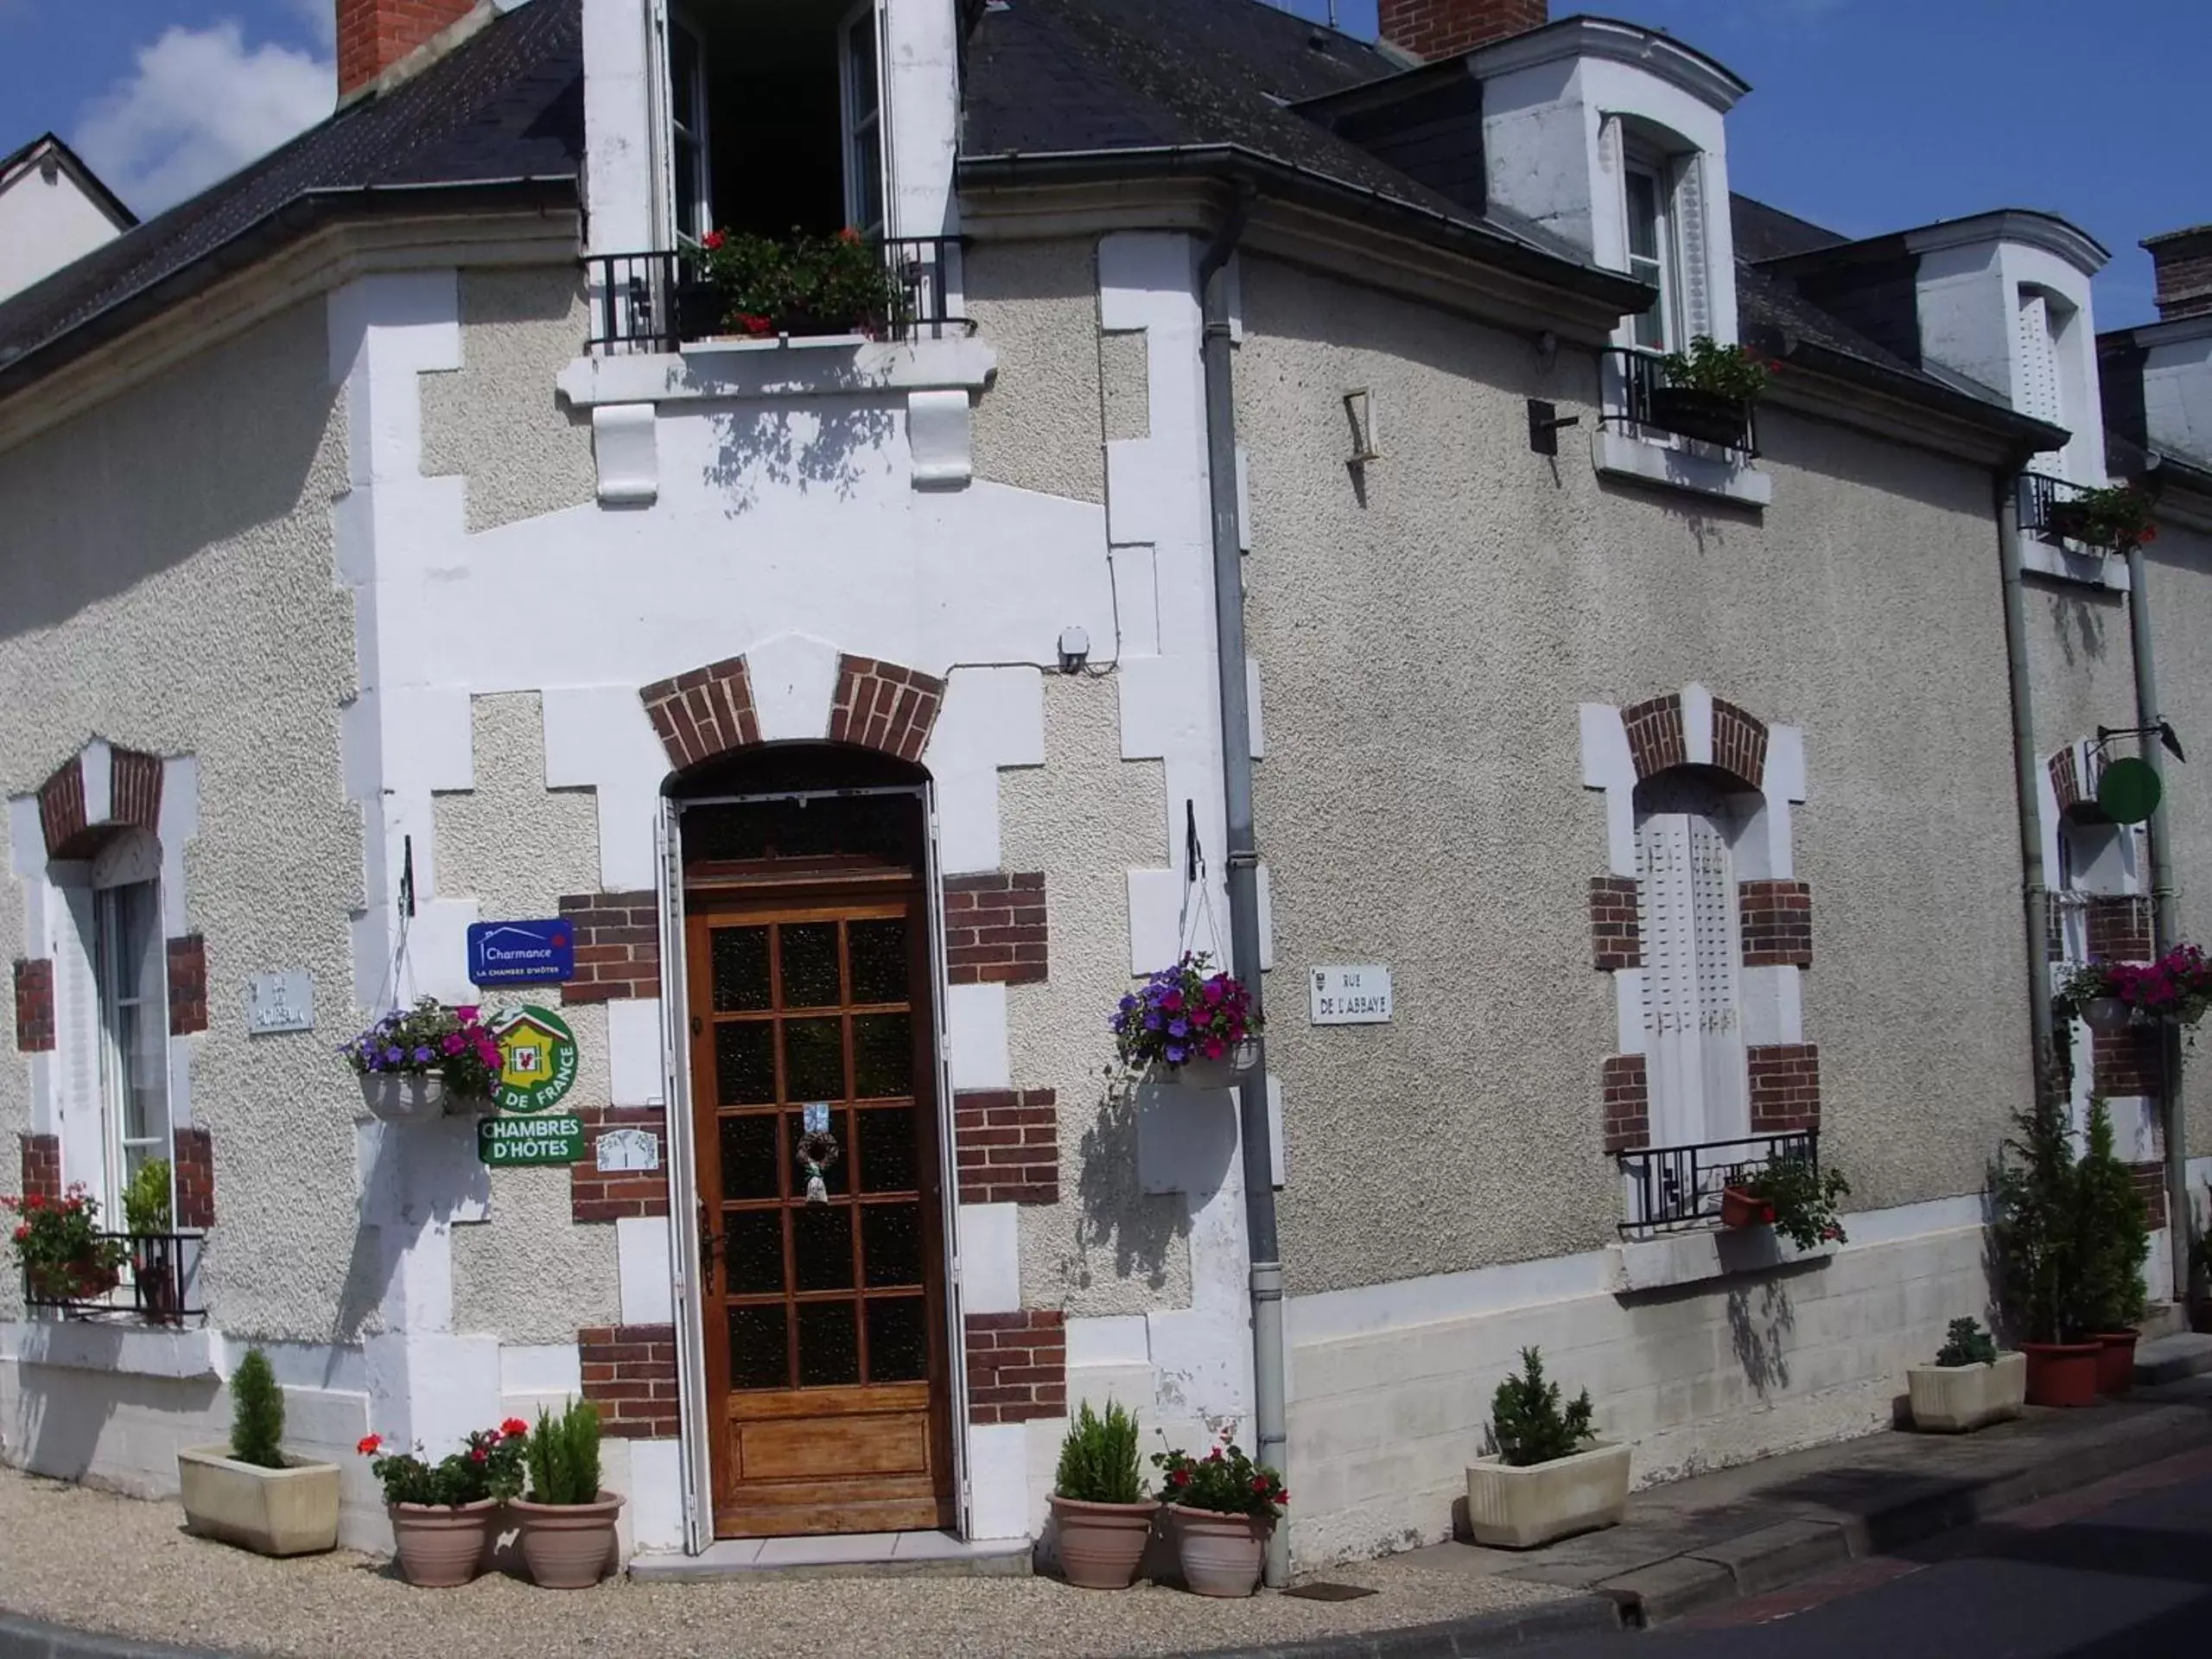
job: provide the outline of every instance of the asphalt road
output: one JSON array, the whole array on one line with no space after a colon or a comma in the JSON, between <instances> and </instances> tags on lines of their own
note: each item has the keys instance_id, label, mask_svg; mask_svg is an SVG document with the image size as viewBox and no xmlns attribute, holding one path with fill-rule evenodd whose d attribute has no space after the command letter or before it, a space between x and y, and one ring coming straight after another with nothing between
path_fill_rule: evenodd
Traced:
<instances>
[{"instance_id":1,"label":"asphalt road","mask_svg":"<svg viewBox=\"0 0 2212 1659\"><path fill-rule=\"evenodd\" d=\"M1899 1555L1860 1561L1832 1575L1643 1633L1583 1639L1514 1650L1543 1659L2212 1659L2212 1453L2200 1452L2145 1467L2095 1486L2018 1510Z\"/></svg>"}]
</instances>

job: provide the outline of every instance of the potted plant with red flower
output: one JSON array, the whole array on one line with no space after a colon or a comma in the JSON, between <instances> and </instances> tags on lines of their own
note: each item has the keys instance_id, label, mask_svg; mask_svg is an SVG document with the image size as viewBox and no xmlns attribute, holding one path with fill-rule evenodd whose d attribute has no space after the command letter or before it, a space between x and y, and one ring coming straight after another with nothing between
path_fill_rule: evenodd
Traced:
<instances>
[{"instance_id":1,"label":"potted plant with red flower","mask_svg":"<svg viewBox=\"0 0 2212 1659\"><path fill-rule=\"evenodd\" d=\"M1185 1585L1197 1594L1225 1598L1249 1597L1256 1589L1262 1573L1267 1542L1290 1497L1278 1471L1252 1461L1225 1430L1203 1459L1177 1450L1154 1454L1151 1461L1163 1471L1163 1486Z\"/></svg>"},{"instance_id":2,"label":"potted plant with red flower","mask_svg":"<svg viewBox=\"0 0 2212 1659\"><path fill-rule=\"evenodd\" d=\"M2195 944L2179 944L2148 963L2093 960L2073 969L2054 1001L2061 1014L2080 1017L2101 1035L2116 1035L2130 1025L2166 1021L2191 1031L2212 1006L2212 958Z\"/></svg>"},{"instance_id":3,"label":"potted plant with red flower","mask_svg":"<svg viewBox=\"0 0 2212 1659\"><path fill-rule=\"evenodd\" d=\"M683 333L696 339L691 327L710 309L715 320L706 334L732 334L759 339L852 334L882 338L902 332L913 314L911 296L880 247L849 228L827 237L795 229L785 238L720 230L708 233L691 261L692 280L703 283L712 295L711 302L693 298Z\"/></svg>"},{"instance_id":4,"label":"potted plant with red flower","mask_svg":"<svg viewBox=\"0 0 2212 1659\"><path fill-rule=\"evenodd\" d=\"M496 1042L475 1005L448 1007L426 996L410 1009L391 1011L339 1051L360 1077L365 1105L370 1116L391 1122L434 1118L443 1113L486 1109L504 1065Z\"/></svg>"},{"instance_id":5,"label":"potted plant with red flower","mask_svg":"<svg viewBox=\"0 0 2212 1659\"><path fill-rule=\"evenodd\" d=\"M56 1199L35 1192L17 1198L0 1198L0 1205L19 1217L10 1234L15 1254L24 1272L27 1294L32 1303L62 1303L95 1300L115 1289L129 1251L123 1240L102 1233L99 1227L99 1203L78 1182Z\"/></svg>"},{"instance_id":6,"label":"potted plant with red flower","mask_svg":"<svg viewBox=\"0 0 2212 1659\"><path fill-rule=\"evenodd\" d=\"M521 1491L523 1457L530 1427L519 1418L509 1418L496 1428L470 1433L463 1447L433 1464L425 1460L419 1445L408 1452L385 1453L382 1437L372 1433L358 1442L357 1452L372 1459L372 1471L383 1486L401 1575L417 1587L453 1587L475 1577L497 1532L503 1504Z\"/></svg>"},{"instance_id":7,"label":"potted plant with red flower","mask_svg":"<svg viewBox=\"0 0 2212 1659\"><path fill-rule=\"evenodd\" d=\"M1724 1225L1733 1228L1767 1224L1801 1250L1813 1250L1823 1243L1845 1242L1847 1236L1838 1217L1838 1204L1851 1192L1849 1182L1840 1170L1821 1169L1808 1154L1778 1154L1766 1165L1731 1183L1723 1194L1722 1216Z\"/></svg>"},{"instance_id":8,"label":"potted plant with red flower","mask_svg":"<svg viewBox=\"0 0 2212 1659\"><path fill-rule=\"evenodd\" d=\"M1136 991L1124 995L1109 1021L1121 1065L1128 1073L1187 1087L1217 1089L1230 1086L1256 1064L1256 1035L1263 1024L1248 988L1227 973L1213 972L1207 955L1186 953L1176 964L1149 976Z\"/></svg>"},{"instance_id":9,"label":"potted plant with red flower","mask_svg":"<svg viewBox=\"0 0 2212 1659\"><path fill-rule=\"evenodd\" d=\"M1724 447L1742 448L1746 444L1751 406L1763 392L1775 365L1739 345L1721 345L1707 336L1694 337L1686 351L1669 353L1659 360L1663 382L1649 393L1651 423L1669 432Z\"/></svg>"},{"instance_id":10,"label":"potted plant with red flower","mask_svg":"<svg viewBox=\"0 0 2212 1659\"><path fill-rule=\"evenodd\" d=\"M2125 552L2128 548L2154 542L2157 533L2150 496L2128 484L2082 488L2062 499L2052 500L2046 512L2045 527L2050 534L2109 551Z\"/></svg>"}]
</instances>

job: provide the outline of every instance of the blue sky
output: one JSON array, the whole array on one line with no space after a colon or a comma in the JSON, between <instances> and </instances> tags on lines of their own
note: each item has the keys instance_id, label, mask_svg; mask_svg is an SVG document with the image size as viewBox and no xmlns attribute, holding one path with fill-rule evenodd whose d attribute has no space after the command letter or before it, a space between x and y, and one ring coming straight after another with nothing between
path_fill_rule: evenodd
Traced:
<instances>
[{"instance_id":1,"label":"blue sky","mask_svg":"<svg viewBox=\"0 0 2212 1659\"><path fill-rule=\"evenodd\" d=\"M2152 316L2150 262L2135 245L2145 235L2212 219L2212 191L2184 182L2202 174L2204 76L2212 61L2211 0L1596 0L1594 10L1665 29L1720 60L1755 87L1730 120L1731 170L1735 187L1847 234L1863 235L2007 205L2048 208L2085 227L2114 254L2095 296L2100 327L2141 321ZM0 152L48 128L61 131L136 208L161 207L264 150L329 109L332 0L0 0ZM1343 27L1371 35L1376 0L1338 0ZM1327 0L1280 0L1287 9L1319 17Z\"/></svg>"}]
</instances>

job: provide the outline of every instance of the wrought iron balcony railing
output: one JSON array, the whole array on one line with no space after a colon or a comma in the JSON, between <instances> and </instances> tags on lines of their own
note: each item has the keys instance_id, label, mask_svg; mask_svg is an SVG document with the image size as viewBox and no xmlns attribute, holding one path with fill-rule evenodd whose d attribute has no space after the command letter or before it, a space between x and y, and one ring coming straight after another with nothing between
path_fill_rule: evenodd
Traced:
<instances>
[{"instance_id":1,"label":"wrought iron balcony railing","mask_svg":"<svg viewBox=\"0 0 2212 1659\"><path fill-rule=\"evenodd\" d=\"M1755 402L1728 398L1714 393L1668 385L1659 354L1641 349L1611 348L1605 354L1618 380L1618 404L1604 417L1609 422L1657 430L1735 450L1749 460L1759 454ZM1615 394L1607 388L1609 402Z\"/></svg>"},{"instance_id":2,"label":"wrought iron balcony railing","mask_svg":"<svg viewBox=\"0 0 2212 1659\"><path fill-rule=\"evenodd\" d=\"M587 257L585 260L591 321L587 349L595 354L674 352L683 343L742 332L728 323L721 297L699 272L696 254L685 251ZM889 239L878 244L893 280L889 315L858 321L835 317L784 327L794 338L870 332L903 342L969 331L971 324L955 312L950 297L957 285L958 238Z\"/></svg>"},{"instance_id":3,"label":"wrought iron balcony railing","mask_svg":"<svg viewBox=\"0 0 2212 1659\"><path fill-rule=\"evenodd\" d=\"M1629 1186L1630 1218L1618 1224L1623 1237L1634 1237L1702 1226L1719 1219L1723 1192L1757 1172L1782 1159L1801 1159L1817 1166L1817 1130L1808 1130L1687 1146L1639 1148L1616 1154Z\"/></svg>"},{"instance_id":4,"label":"wrought iron balcony railing","mask_svg":"<svg viewBox=\"0 0 2212 1659\"><path fill-rule=\"evenodd\" d=\"M2106 544L2075 506L2087 493L2086 487L2049 474L2031 472L2022 474L2018 480L2019 528L2025 534L2039 535L2053 541L2071 540L2102 549Z\"/></svg>"},{"instance_id":5,"label":"wrought iron balcony railing","mask_svg":"<svg viewBox=\"0 0 2212 1659\"><path fill-rule=\"evenodd\" d=\"M138 1233L102 1232L95 1236L123 1246L123 1262L113 1271L70 1267L23 1270L25 1301L30 1307L57 1309L69 1318L137 1320L154 1324L178 1324L204 1315L199 1299L199 1269L204 1236L197 1233Z\"/></svg>"}]
</instances>

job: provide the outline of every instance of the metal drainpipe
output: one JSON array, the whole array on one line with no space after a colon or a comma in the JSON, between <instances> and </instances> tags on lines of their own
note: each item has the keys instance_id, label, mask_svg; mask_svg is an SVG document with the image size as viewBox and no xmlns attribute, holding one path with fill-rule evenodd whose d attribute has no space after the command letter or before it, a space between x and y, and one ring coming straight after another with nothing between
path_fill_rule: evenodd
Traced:
<instances>
[{"instance_id":1,"label":"metal drainpipe","mask_svg":"<svg viewBox=\"0 0 2212 1659\"><path fill-rule=\"evenodd\" d=\"M1233 970L1250 988L1255 1012L1262 1010L1262 975L1245 634L1228 268L1249 214L1249 192L1240 190L1198 265L1204 320L1203 353L1226 830L1227 882ZM1283 1469L1287 1441L1281 1274L1274 1199L1265 1041L1261 1039L1256 1065L1238 1089L1249 1266L1257 1458L1263 1464ZM1288 1580L1287 1529L1278 1526L1270 1535L1265 1563L1265 1582L1278 1587Z\"/></svg>"},{"instance_id":2,"label":"metal drainpipe","mask_svg":"<svg viewBox=\"0 0 2212 1659\"><path fill-rule=\"evenodd\" d=\"M2192 1294L2190 1224L2181 1090L2182 1046L2178 1028L2171 1021L2163 1026L2163 1086L2160 1105L2174 1295L2184 1300ZM2162 794L2149 822L2149 861L2153 904L2153 950L2161 956L2178 941L2164 792L2163 747L2146 732L2139 743L2142 754L2159 777ZM2141 546L2131 544L2126 558L2130 582L2128 604L2138 725L2150 728L2161 719L2156 681L2151 613Z\"/></svg>"},{"instance_id":3,"label":"metal drainpipe","mask_svg":"<svg viewBox=\"0 0 2212 1659\"><path fill-rule=\"evenodd\" d=\"M2032 705L2026 658L2023 564L2018 522L2018 486L2016 469L2008 468L1999 474L1997 515L2002 573L2003 613L2012 725L2031 1020L2036 1063L2035 1088L2043 1089L2056 1055L2049 960L2048 899L2043 856Z\"/></svg>"}]
</instances>

